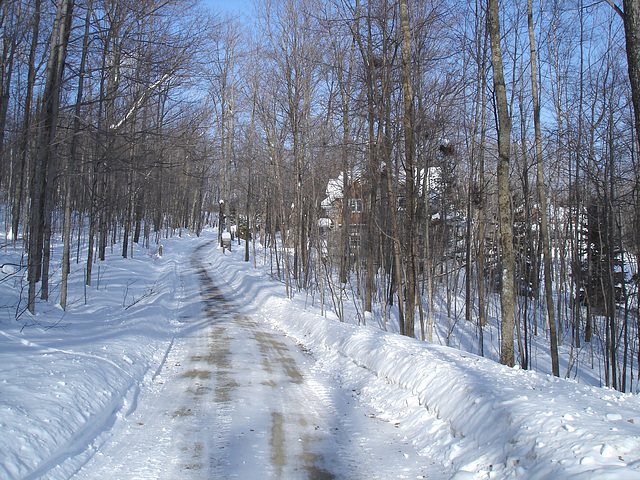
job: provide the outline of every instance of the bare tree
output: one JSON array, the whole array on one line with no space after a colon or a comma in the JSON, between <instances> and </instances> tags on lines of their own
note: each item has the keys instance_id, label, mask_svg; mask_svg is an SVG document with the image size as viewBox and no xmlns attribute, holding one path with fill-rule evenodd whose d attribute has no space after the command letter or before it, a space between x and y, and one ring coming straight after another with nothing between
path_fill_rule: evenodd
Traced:
<instances>
[{"instance_id":1,"label":"bare tree","mask_svg":"<svg viewBox=\"0 0 640 480\"><path fill-rule=\"evenodd\" d=\"M78 75L78 83L76 101L74 108L73 131L71 140L69 164L69 170L73 169L78 149L80 126L81 105L84 93L84 86L89 45L90 24L92 12L92 1L89 2L86 7L85 27L84 32L82 50ZM68 278L70 267L70 258L71 230L72 188L71 171L67 171L64 211L63 244L62 274L60 300L60 306L65 310L67 303L67 292Z\"/></svg>"},{"instance_id":2,"label":"bare tree","mask_svg":"<svg viewBox=\"0 0 640 480\"><path fill-rule=\"evenodd\" d=\"M407 260L405 282L406 307L405 320L405 336L414 337L415 309L418 292L416 285L416 271L417 267L416 258L416 245L415 238L416 218L414 205L416 185L415 176L413 130L414 110L413 106L414 102L412 84L411 59L411 29L407 4L407 0L400 0L399 6L400 12L400 26L402 33L402 79L403 105L404 157L406 210L405 223L405 250Z\"/></svg>"},{"instance_id":3,"label":"bare tree","mask_svg":"<svg viewBox=\"0 0 640 480\"><path fill-rule=\"evenodd\" d=\"M31 26L32 28L28 62L27 84L24 99L24 103L22 127L19 138L19 158L16 167L16 171L13 183L14 187L12 213L12 231L15 239L17 239L19 229L24 193L24 181L28 163L28 152L29 138L31 130L33 95L36 77L36 50L38 45L41 11L41 0L35 0L31 17Z\"/></svg>"},{"instance_id":4,"label":"bare tree","mask_svg":"<svg viewBox=\"0 0 640 480\"><path fill-rule=\"evenodd\" d=\"M551 345L552 371L555 376L559 376L559 363L558 358L555 310L553 299L552 276L551 270L552 262L548 230L547 205L543 163L542 141L539 98L537 79L537 62L533 18L532 0L527 1L527 10L531 63L531 78L534 118L536 163L537 167L537 183L540 208L540 222L543 250L545 295Z\"/></svg>"},{"instance_id":5,"label":"bare tree","mask_svg":"<svg viewBox=\"0 0 640 480\"><path fill-rule=\"evenodd\" d=\"M501 299L502 333L500 363L510 366L515 364L514 345L515 303L515 276L513 242L513 217L509 179L511 116L507 99L502 60L501 45L499 5L498 0L489 0L489 26L491 46L491 57L493 68L493 79L498 121L498 167L497 172L501 246L502 252Z\"/></svg>"},{"instance_id":6,"label":"bare tree","mask_svg":"<svg viewBox=\"0 0 640 480\"><path fill-rule=\"evenodd\" d=\"M72 18L73 0L62 0L58 4L54 26L52 30L46 76L45 88L42 99L40 127L31 196L29 239L28 275L29 279L28 302L29 311L33 313L35 309L36 286L42 275L42 295L45 300L48 295L48 259L46 255L47 244L50 238L50 230L52 207L52 201L56 154L56 130L60 108L60 97L63 79L63 74Z\"/></svg>"}]
</instances>

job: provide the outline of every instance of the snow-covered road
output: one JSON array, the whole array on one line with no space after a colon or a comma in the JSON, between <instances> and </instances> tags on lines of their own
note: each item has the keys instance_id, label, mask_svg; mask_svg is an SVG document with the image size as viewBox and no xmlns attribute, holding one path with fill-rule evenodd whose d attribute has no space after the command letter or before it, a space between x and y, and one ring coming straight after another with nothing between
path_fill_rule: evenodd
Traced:
<instances>
[{"instance_id":1,"label":"snow-covered road","mask_svg":"<svg viewBox=\"0 0 640 480\"><path fill-rule=\"evenodd\" d=\"M134 258L125 259L114 253L100 267L97 283L85 290L81 266L76 267L69 311L42 302L35 317L0 324L0 480L71 479L166 479L291 478L486 480L507 478L593 480L640 480L640 397L504 366L466 352L381 331L374 320L366 326L344 321L319 308L320 294L295 290L287 298L284 287L271 275L267 248L256 255L256 263L244 262L241 249L224 252L216 246L216 230L207 230L201 236L165 239L163 256L137 245ZM0 282L0 299L8 302L22 286L20 280Z\"/></svg>"},{"instance_id":2,"label":"snow-covered road","mask_svg":"<svg viewBox=\"0 0 640 480\"><path fill-rule=\"evenodd\" d=\"M224 293L225 283L203 259L204 244L194 252L191 264L181 271L183 289L200 288L201 302L182 318L187 334L175 341L160 371L139 394L133 413L117 421L107 434L104 442L75 478L143 479L148 478L294 478L315 479L348 478L447 478L436 465L417 455L410 441L402 437L395 425L379 419L372 410L354 399L357 394L338 385L317 365L313 357L291 339L273 329L256 315L244 311L241 303L228 300Z\"/></svg>"}]
</instances>

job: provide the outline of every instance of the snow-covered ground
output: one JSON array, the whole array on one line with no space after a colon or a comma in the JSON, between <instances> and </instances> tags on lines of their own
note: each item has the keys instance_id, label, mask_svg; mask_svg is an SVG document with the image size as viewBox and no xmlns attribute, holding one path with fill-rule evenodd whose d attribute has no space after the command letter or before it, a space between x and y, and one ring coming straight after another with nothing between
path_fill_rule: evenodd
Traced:
<instances>
[{"instance_id":1,"label":"snow-covered ground","mask_svg":"<svg viewBox=\"0 0 640 480\"><path fill-rule=\"evenodd\" d=\"M39 302L36 315L15 317L23 275L8 263L20 263L12 251L2 252L0 341L0 478L210 478L232 478L256 473L273 478L539 478L640 479L640 397L506 367L468 353L321 316L319 308L302 292L287 300L283 284L271 280L267 268L243 262L241 247L225 254L214 245L215 231L208 230L200 236L165 239L162 258L144 249L135 250L133 259L123 259L116 253L110 254L84 296L82 264L73 264L67 313L54 305L58 292L53 290L50 303ZM274 357L259 356L259 339L275 344L285 366L266 381ZM209 303L202 275L206 275L232 310L222 313ZM205 372L207 347L230 353L231 369L214 360ZM281 463L279 453L297 437L302 445L293 448L298 464ZM275 384L290 406L280 411L269 397ZM214 401L197 403L195 397L211 388ZM294 366L300 381L281 384ZM219 390L224 383L233 391Z\"/></svg>"}]
</instances>

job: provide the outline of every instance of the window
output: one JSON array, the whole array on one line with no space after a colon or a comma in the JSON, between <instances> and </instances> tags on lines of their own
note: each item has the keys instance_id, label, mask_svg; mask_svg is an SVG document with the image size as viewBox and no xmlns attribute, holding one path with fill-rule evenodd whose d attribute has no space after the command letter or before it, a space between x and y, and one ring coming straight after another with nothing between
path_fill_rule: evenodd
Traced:
<instances>
[{"instance_id":1,"label":"window","mask_svg":"<svg viewBox=\"0 0 640 480\"><path fill-rule=\"evenodd\" d=\"M350 209L351 213L362 213L363 211L363 203L362 199L359 198L349 199Z\"/></svg>"},{"instance_id":2,"label":"window","mask_svg":"<svg viewBox=\"0 0 640 480\"><path fill-rule=\"evenodd\" d=\"M351 250L356 250L360 248L361 244L361 237L359 233L360 232L350 232L349 235L349 246Z\"/></svg>"}]
</instances>

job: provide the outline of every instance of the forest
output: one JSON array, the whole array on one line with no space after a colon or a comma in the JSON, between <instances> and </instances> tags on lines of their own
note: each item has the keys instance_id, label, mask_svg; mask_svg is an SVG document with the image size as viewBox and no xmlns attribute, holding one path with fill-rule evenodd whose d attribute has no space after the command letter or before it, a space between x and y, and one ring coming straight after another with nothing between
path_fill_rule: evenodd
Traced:
<instances>
[{"instance_id":1,"label":"forest","mask_svg":"<svg viewBox=\"0 0 640 480\"><path fill-rule=\"evenodd\" d=\"M579 351L601 360L601 384L629 393L639 390L638 262L640 254L640 84L633 38L640 38L640 14L636 2L593 1L473 0L466 2L418 0L255 0L244 16L218 12L198 0L1 0L0 5L0 202L5 234L2 248L23 251L24 290L13 314L16 322L37 312L39 302L49 301L53 283L63 310L71 261L83 265L86 286L96 280L95 266L109 254L132 256L132 244L160 244L163 237L199 233L210 224L246 240L245 261L268 262L289 297L304 291L344 321L348 311L355 311L359 322L396 323L400 334L431 342L438 324L451 335L460 323L471 327L476 339L473 353L485 355L485 333L494 323L500 338L500 363L533 369L532 345L544 339L556 376L568 376ZM568 354L568 369L559 371L558 349ZM51 264L53 246L62 248L61 265Z\"/></svg>"}]
</instances>

